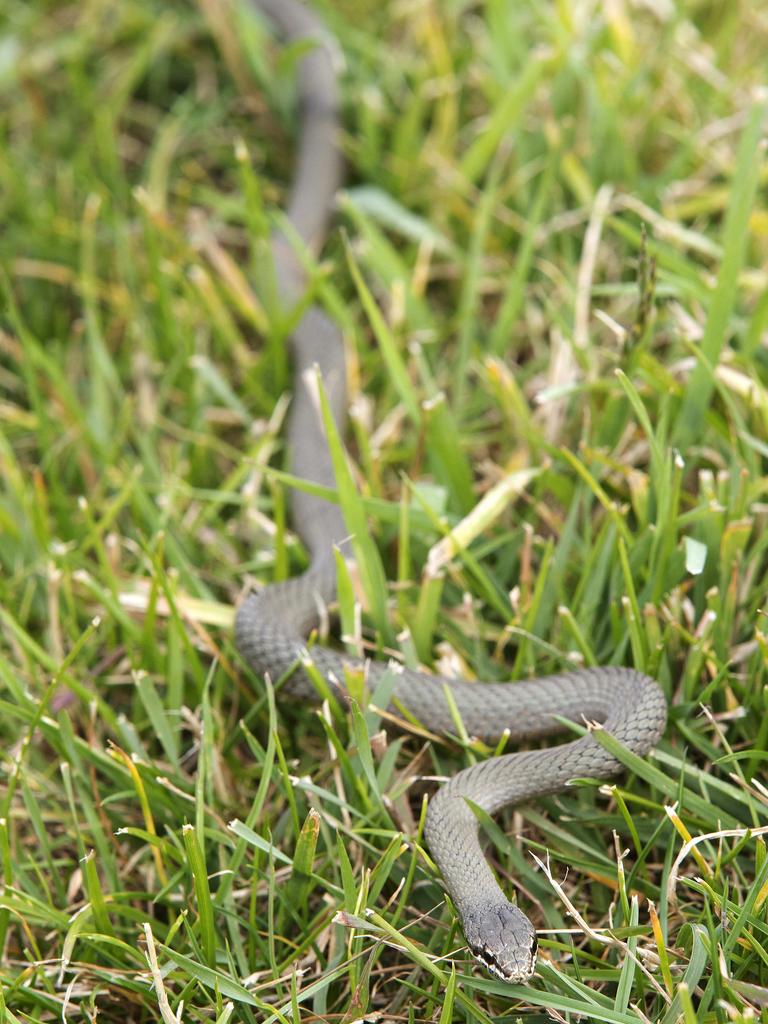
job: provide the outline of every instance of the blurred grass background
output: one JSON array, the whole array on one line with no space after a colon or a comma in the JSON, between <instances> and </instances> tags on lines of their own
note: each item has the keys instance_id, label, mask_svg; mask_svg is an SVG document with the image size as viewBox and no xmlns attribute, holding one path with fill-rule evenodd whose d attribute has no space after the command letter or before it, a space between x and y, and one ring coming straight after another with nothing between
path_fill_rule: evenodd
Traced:
<instances>
[{"instance_id":1,"label":"blurred grass background","mask_svg":"<svg viewBox=\"0 0 768 1024\"><path fill-rule=\"evenodd\" d=\"M485 753L478 743L389 732L381 716L289 707L239 664L231 639L232 606L248 585L299 571L306 559L287 522L281 426L292 384L280 332L259 293L266 224L278 215L292 167L296 49L280 48L246 2L4 0L0 31L0 282L0 737L0 937L3 1021L442 1020L751 1021L768 1012L767 691L768 220L765 153L767 5L693 0L317 2L338 41L348 182L312 291L343 327L349 355L354 475L389 588L371 594L361 629L344 590L342 614L359 645L394 645L404 661L485 679L524 677L576 664L630 663L660 679L671 701L670 726L655 755L610 787L586 784L486 825L494 866L542 931L539 975L529 987L506 987L474 970L418 833L427 784ZM534 862L548 853L553 882Z\"/></svg>"}]
</instances>

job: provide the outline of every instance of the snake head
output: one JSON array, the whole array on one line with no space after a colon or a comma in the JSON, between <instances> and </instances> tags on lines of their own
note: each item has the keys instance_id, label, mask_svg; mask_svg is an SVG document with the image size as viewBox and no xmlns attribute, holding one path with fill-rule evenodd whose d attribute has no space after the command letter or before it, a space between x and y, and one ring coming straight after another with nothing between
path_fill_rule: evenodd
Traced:
<instances>
[{"instance_id":1,"label":"snake head","mask_svg":"<svg viewBox=\"0 0 768 1024\"><path fill-rule=\"evenodd\" d=\"M529 920L519 909L508 902L492 905L488 904L473 906L469 912L462 915L463 930L470 950L477 960L490 972L505 982L520 983L527 981L533 974L536 962L537 942L535 931Z\"/></svg>"}]
</instances>

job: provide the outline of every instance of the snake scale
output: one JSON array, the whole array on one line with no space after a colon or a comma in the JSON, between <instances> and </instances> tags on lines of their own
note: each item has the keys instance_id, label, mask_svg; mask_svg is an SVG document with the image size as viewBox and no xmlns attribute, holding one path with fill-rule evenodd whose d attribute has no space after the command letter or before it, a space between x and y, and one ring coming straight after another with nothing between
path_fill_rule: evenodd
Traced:
<instances>
[{"instance_id":1,"label":"snake scale","mask_svg":"<svg viewBox=\"0 0 768 1024\"><path fill-rule=\"evenodd\" d=\"M459 772L430 799L424 835L456 909L470 950L492 973L509 982L526 981L534 972L537 948L535 930L526 916L504 896L482 852L476 818L465 797L491 814L508 805L558 791L576 777L607 777L622 767L589 732L577 740L556 747L497 756ZM429 729L449 733L456 731L444 690L447 683L468 733L491 743L508 729L511 742L534 739L559 731L555 716L578 722L597 721L633 753L644 757L663 732L668 708L657 682L629 668L605 667L574 671L518 683L479 683L439 677L397 666L393 698ZM336 574L333 549L344 544L348 534L338 506L294 489L291 496L292 519L310 554L310 566L302 576L266 586L243 601L236 616L236 643L252 670L275 680L291 672L283 693L313 698L317 692L300 665L306 654L306 636L318 623L321 610L336 598ZM286 215L304 245L315 251L323 240L341 175L337 89L333 65L333 45L316 15L296 0L252 0L289 42L310 38L315 44L304 52L298 67L299 131L295 174ZM288 428L292 473L327 487L335 486L331 461L312 391L311 370L319 367L335 421L342 428L346 409L344 349L339 330L318 307L309 307L293 333L291 342L296 384ZM287 310L300 300L306 287L306 274L293 246L279 233L271 240L280 299ZM312 663L341 695L346 668L365 671L371 689L389 666L373 661L362 664L341 653L316 645L311 650Z\"/></svg>"}]
</instances>

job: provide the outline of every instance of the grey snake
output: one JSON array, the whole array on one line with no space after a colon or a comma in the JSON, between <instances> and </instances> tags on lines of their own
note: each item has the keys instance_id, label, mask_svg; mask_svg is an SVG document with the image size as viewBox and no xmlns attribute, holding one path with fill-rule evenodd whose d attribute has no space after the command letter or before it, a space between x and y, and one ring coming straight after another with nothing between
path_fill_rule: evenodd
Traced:
<instances>
[{"instance_id":1,"label":"grey snake","mask_svg":"<svg viewBox=\"0 0 768 1024\"><path fill-rule=\"evenodd\" d=\"M534 926L503 894L484 856L479 840L477 819L466 798L492 814L505 806L561 790L573 778L611 776L622 766L589 732L578 739L553 748L497 756L459 772L430 798L424 834L459 918L470 950L491 972L510 982L526 981L534 972L537 946ZM392 698L430 730L454 734L456 730L444 689L449 686L467 733L492 743L506 730L512 742L539 738L561 730L555 716L576 722L597 721L629 750L643 757L661 736L666 723L667 704L659 684L637 671L618 667L590 668L517 683L478 683L440 677L398 666ZM310 554L309 569L301 576L266 586L243 601L236 615L236 643L243 657L257 674L289 678L284 689L292 695L315 698L316 689L300 664L307 655L306 638L336 594L334 547L343 546L348 534L338 506L294 488L290 498L293 521ZM296 0L255 0L288 42L309 38L316 44L301 57L298 69L300 127L295 174L287 210L289 221L303 243L314 251L323 240L342 173L337 90L330 41L317 17ZM293 332L291 346L296 380L287 436L293 475L332 488L335 476L309 379L313 367L318 366L336 423L342 428L346 410L344 349L339 329L317 306L310 306ZM285 237L278 234L271 240L280 300L288 310L301 299L308 281L301 261ZM363 670L371 689L389 666L375 661L363 662L315 644L310 659L332 687L343 694L344 669Z\"/></svg>"}]
</instances>

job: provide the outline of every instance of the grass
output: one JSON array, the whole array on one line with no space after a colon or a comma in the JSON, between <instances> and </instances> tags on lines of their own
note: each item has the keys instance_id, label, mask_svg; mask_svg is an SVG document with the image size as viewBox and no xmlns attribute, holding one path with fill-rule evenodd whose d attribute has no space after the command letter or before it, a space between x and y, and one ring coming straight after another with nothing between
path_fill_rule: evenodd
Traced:
<instances>
[{"instance_id":1,"label":"grass","mask_svg":"<svg viewBox=\"0 0 768 1024\"><path fill-rule=\"evenodd\" d=\"M341 588L341 618L353 644L396 647L403 660L488 679L523 677L575 664L630 663L660 679L671 701L669 728L653 757L640 761L619 751L628 773L608 786L587 782L485 824L495 868L541 929L541 970L531 986L506 987L474 969L419 836L428 778L447 775L487 752L465 735L450 743L417 727L384 735L384 692L358 711L290 706L239 663L231 638L232 607L247 585L299 571L306 557L288 527L281 429L291 382L280 329L270 311L263 224L278 215L291 165L293 54L279 52L243 5L125 0L119 4L8 0L0 33L2 319L0 329L0 772L1 1021L474 1021L741 1022L768 1014L767 710L768 446L768 234L764 72L768 20L761 4L629 4L328 2L322 5L341 48L348 185L313 290L346 332L352 393L344 508L369 524L368 607L360 625L348 579Z\"/></svg>"}]
</instances>

